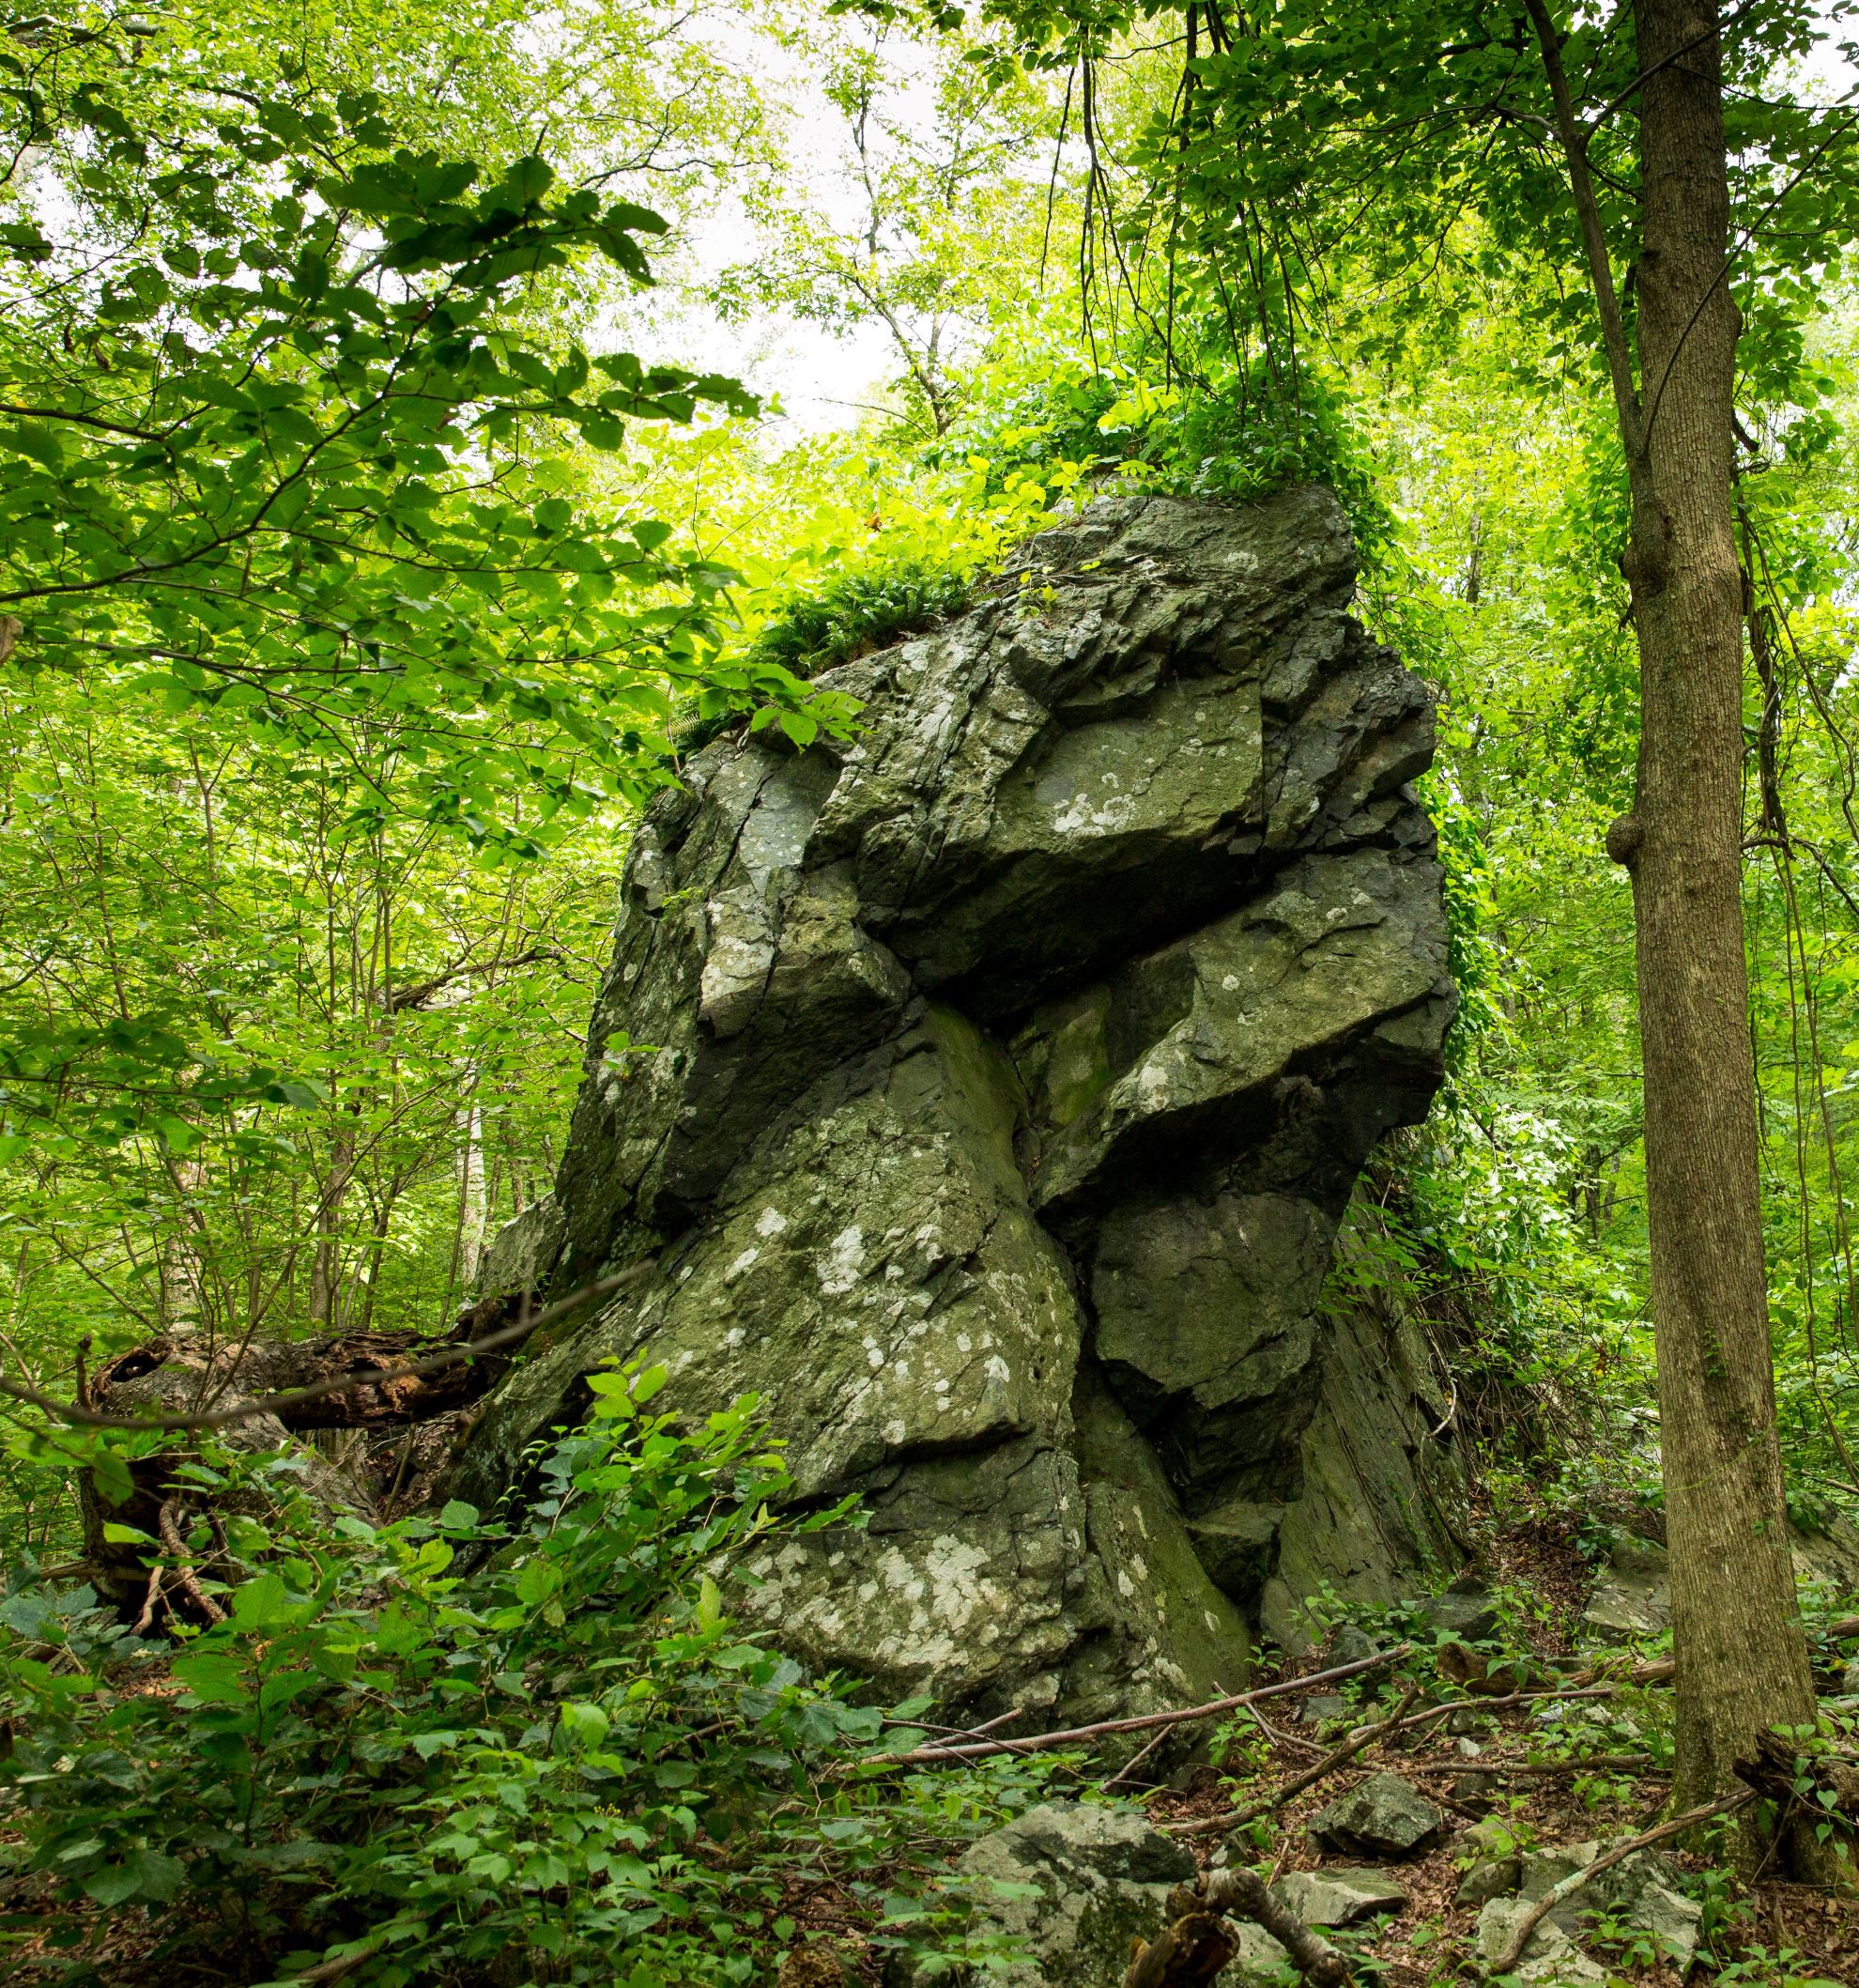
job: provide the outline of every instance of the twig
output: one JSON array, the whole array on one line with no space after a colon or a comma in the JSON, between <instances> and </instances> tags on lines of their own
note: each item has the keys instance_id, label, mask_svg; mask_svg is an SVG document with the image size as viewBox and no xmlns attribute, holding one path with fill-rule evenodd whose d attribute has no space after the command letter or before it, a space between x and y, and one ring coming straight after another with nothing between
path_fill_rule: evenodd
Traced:
<instances>
[{"instance_id":1,"label":"twig","mask_svg":"<svg viewBox=\"0 0 1859 1988\"><path fill-rule=\"evenodd\" d=\"M1532 1691L1521 1691L1496 1698L1471 1698L1441 1702L1409 1717L1404 1722L1407 1731L1431 1723L1456 1711L1467 1709L1484 1713L1513 1709L1526 1704L1559 1701L1602 1699L1615 1696L1620 1687L1610 1684Z\"/></svg>"},{"instance_id":2,"label":"twig","mask_svg":"<svg viewBox=\"0 0 1859 1988\"><path fill-rule=\"evenodd\" d=\"M654 1256L615 1275L586 1285L531 1318L526 1317L473 1341L448 1347L427 1357L392 1366L369 1369L259 1397L228 1410L140 1417L116 1415L58 1401L30 1387L0 1378L0 1393L55 1416L72 1426L164 1432L220 1428L340 1395L361 1386L377 1387L393 1380L421 1378L530 1336L578 1306L609 1295L638 1281L657 1264Z\"/></svg>"},{"instance_id":3,"label":"twig","mask_svg":"<svg viewBox=\"0 0 1859 1988\"><path fill-rule=\"evenodd\" d=\"M888 1726L935 1733L948 1739L961 1740L978 1736L1007 1723L1021 1716L1021 1708L1015 1707L990 1719L966 1728L948 1728L919 1719L886 1716L882 1722Z\"/></svg>"},{"instance_id":4,"label":"twig","mask_svg":"<svg viewBox=\"0 0 1859 1988\"><path fill-rule=\"evenodd\" d=\"M1533 1933L1545 1917L1598 1875L1641 1849L1676 1835L1705 1821L1732 1812L1757 1800L1756 1791L1746 1789L1721 1800L1695 1809L1632 1838L1555 1885L1518 1922L1509 1946L1486 1969L1487 1979L1502 1976L1516 1966Z\"/></svg>"},{"instance_id":5,"label":"twig","mask_svg":"<svg viewBox=\"0 0 1859 1988\"><path fill-rule=\"evenodd\" d=\"M163 1567L158 1559L151 1566L141 1610L134 1624L132 1633L139 1637L152 1626L155 1609L161 1597Z\"/></svg>"},{"instance_id":6,"label":"twig","mask_svg":"<svg viewBox=\"0 0 1859 1988\"><path fill-rule=\"evenodd\" d=\"M1263 1699L1287 1694L1386 1667L1411 1652L1412 1644L1404 1643L1386 1652L1303 1677L1281 1682L1191 1707L1114 1719L1042 1734L1020 1741L987 1741L944 1748L921 1748L899 1753L871 1756L859 1765L867 1767L925 1765L954 1757L969 1761L1007 1752L1045 1750L1079 1745L1114 1734L1147 1730L1216 1717Z\"/></svg>"},{"instance_id":7,"label":"twig","mask_svg":"<svg viewBox=\"0 0 1859 1988\"><path fill-rule=\"evenodd\" d=\"M1616 1772L1647 1775L1669 1774L1669 1770L1656 1767L1647 1755L1606 1755L1533 1764L1501 1759L1488 1760L1472 1759L1441 1763L1415 1764L1411 1771L1494 1776L1537 1776L1542 1777L1590 1772Z\"/></svg>"},{"instance_id":8,"label":"twig","mask_svg":"<svg viewBox=\"0 0 1859 1988\"><path fill-rule=\"evenodd\" d=\"M1258 1726L1269 1744L1279 1747L1287 1747L1313 1756L1320 1756L1324 1750L1323 1747L1298 1734L1278 1729L1271 1725L1254 1706L1247 1706L1246 1710L1254 1724Z\"/></svg>"},{"instance_id":9,"label":"twig","mask_svg":"<svg viewBox=\"0 0 1859 1988\"><path fill-rule=\"evenodd\" d=\"M326 1988L326 1984L338 1980L373 1957L379 1949L381 1943L379 1936L376 1936L359 1950L322 1961L300 1974L290 1978L290 1988Z\"/></svg>"},{"instance_id":10,"label":"twig","mask_svg":"<svg viewBox=\"0 0 1859 1988\"><path fill-rule=\"evenodd\" d=\"M1136 1769L1168 1736L1165 1730L1157 1732L1129 1762L1102 1783L1103 1789L1107 1791L1129 1780Z\"/></svg>"},{"instance_id":11,"label":"twig","mask_svg":"<svg viewBox=\"0 0 1859 1988\"><path fill-rule=\"evenodd\" d=\"M967 1729L939 1729L946 1735L940 1739L927 1742L918 1751L951 1755L959 1759L965 1757L960 1749L967 1743L1020 1717L1022 1709L1017 1707ZM998 1742L1004 1751L1013 1752L1028 1747L1033 1743L1010 1740ZM917 1721L899 1721L906 1727L924 1730ZM894 1756L880 1756L887 1762Z\"/></svg>"},{"instance_id":12,"label":"twig","mask_svg":"<svg viewBox=\"0 0 1859 1988\"><path fill-rule=\"evenodd\" d=\"M1391 1715L1382 1720L1354 1729L1337 1749L1269 1794L1226 1814L1187 1823L1172 1833L1188 1837L1235 1830L1281 1807L1380 1739L1399 1730L1402 1721L1419 1693L1420 1685L1411 1686Z\"/></svg>"},{"instance_id":13,"label":"twig","mask_svg":"<svg viewBox=\"0 0 1859 1988\"><path fill-rule=\"evenodd\" d=\"M158 1519L158 1527L163 1545L176 1561L175 1571L183 1590L211 1624L218 1625L227 1621L226 1611L204 1591L187 1555L187 1549L174 1518L172 1501L161 1504Z\"/></svg>"}]
</instances>

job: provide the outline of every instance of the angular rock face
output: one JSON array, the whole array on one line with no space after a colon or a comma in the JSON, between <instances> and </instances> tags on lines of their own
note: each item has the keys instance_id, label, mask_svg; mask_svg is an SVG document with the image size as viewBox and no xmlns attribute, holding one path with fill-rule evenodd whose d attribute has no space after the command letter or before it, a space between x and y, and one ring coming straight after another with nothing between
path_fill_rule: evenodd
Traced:
<instances>
[{"instance_id":1,"label":"angular rock face","mask_svg":"<svg viewBox=\"0 0 1859 1988\"><path fill-rule=\"evenodd\" d=\"M1303 488L1246 511L1159 498L1108 501L1031 543L958 620L820 679L865 704L856 737L797 753L762 734L714 743L639 825L558 1193L493 1254L507 1277L561 1292L657 1250L653 1275L510 1379L474 1436L455 1488L480 1500L506 1483L525 1442L577 1411L579 1376L604 1357L649 1354L673 1370L668 1400L701 1410L760 1393L807 1502L861 1493L869 1524L796 1540L757 1564L767 1618L805 1655L957 1703L1137 1707L1237 1680L1314 1464L1333 1500L1348 1468L1310 1455L1313 1430L1374 1425L1369 1516L1424 1506L1378 1325L1351 1322L1344 1401L1324 1400L1339 1331L1319 1302L1340 1216L1373 1142L1426 1111L1452 1005L1433 830L1406 785L1431 757L1431 710L1421 686L1349 618L1354 554L1335 501Z\"/></svg>"}]
</instances>

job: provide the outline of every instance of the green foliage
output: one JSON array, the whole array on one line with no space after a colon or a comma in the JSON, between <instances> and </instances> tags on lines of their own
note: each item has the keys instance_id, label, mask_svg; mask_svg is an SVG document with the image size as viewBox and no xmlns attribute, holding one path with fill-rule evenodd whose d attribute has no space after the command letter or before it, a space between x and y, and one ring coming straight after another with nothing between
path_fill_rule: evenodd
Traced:
<instances>
[{"instance_id":1,"label":"green foliage","mask_svg":"<svg viewBox=\"0 0 1859 1988\"><path fill-rule=\"evenodd\" d=\"M974 390L969 409L951 435L926 454L935 461L965 452L983 456L1001 473L1069 466L1088 484L1117 482L1138 488L1246 503L1291 482L1319 482L1332 487L1345 507L1365 562L1373 568L1388 547L1393 524L1373 473L1359 424L1336 381L1310 365L1279 366L1262 359L1236 363L1209 333L1204 373L1191 384L1157 377L1172 372L1177 354L1090 362L1072 355L1047 355L1030 379L1018 365Z\"/></svg>"},{"instance_id":2,"label":"green foliage","mask_svg":"<svg viewBox=\"0 0 1859 1988\"><path fill-rule=\"evenodd\" d=\"M520 1518L486 1520L466 1504L381 1528L315 1508L284 1457L253 1471L223 1455L182 1471L223 1510L240 1581L222 1594L229 1619L190 1640L172 1660L100 1617L90 1591L19 1586L0 1605L0 1668L13 1745L3 1767L21 1833L8 1854L63 1902L42 1929L77 1961L92 1909L141 1905L174 1964L232 1937L251 1958L249 1979L352 1958L355 1980L389 1987L496 1967L513 1980L740 1983L759 1977L782 1941L782 1876L802 1861L857 1900L876 1949L961 1951L962 1898L943 1877L928 1897L925 1874L949 1845L1029 1796L1041 1772L1016 1765L926 1780L861 1765L866 1757L916 1744L921 1703L886 1714L805 1681L797 1665L737 1631L724 1605L749 1543L846 1521L845 1508L789 1520L769 1508L788 1484L747 1400L687 1434L646 1409L662 1369L595 1375L593 1422L536 1458L536 1493Z\"/></svg>"},{"instance_id":3,"label":"green foliage","mask_svg":"<svg viewBox=\"0 0 1859 1988\"><path fill-rule=\"evenodd\" d=\"M968 589L960 575L910 561L894 567L868 572L854 569L823 585L776 604L751 644L750 655L780 665L800 678L924 630L960 609Z\"/></svg>"},{"instance_id":4,"label":"green foliage","mask_svg":"<svg viewBox=\"0 0 1859 1988\"><path fill-rule=\"evenodd\" d=\"M564 330L524 321L539 287L592 264L648 282L643 241L666 227L651 209L558 180L534 154L492 166L398 146L378 97L279 86L238 107L157 57L128 70L95 71L11 54L25 136L57 133L77 159L67 190L84 218L74 237L54 239L28 204L6 231L0 372L10 419L0 430L0 610L13 670L71 674L97 696L136 695L167 711L231 710L300 751L349 758L338 789L357 819L380 823L397 809L533 852L537 820L585 813L604 792L638 800L655 781L673 687L714 684L712 604L725 573L668 547L669 527L577 496L564 449L618 450L632 421L688 422L702 402L742 412L753 403L732 381L587 348ZM794 699L792 683L767 670L720 682L727 695ZM530 824L512 823L510 796L538 794Z\"/></svg>"}]
</instances>

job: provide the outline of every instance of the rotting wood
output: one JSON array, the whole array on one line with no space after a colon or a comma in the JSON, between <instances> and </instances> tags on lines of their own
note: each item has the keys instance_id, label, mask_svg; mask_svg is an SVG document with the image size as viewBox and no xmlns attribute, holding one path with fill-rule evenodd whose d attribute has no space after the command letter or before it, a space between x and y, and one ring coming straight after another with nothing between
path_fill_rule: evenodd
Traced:
<instances>
[{"instance_id":1,"label":"rotting wood","mask_svg":"<svg viewBox=\"0 0 1859 1988\"><path fill-rule=\"evenodd\" d=\"M173 1570L183 1590L210 1626L227 1621L226 1611L204 1590L189 1556L187 1547L175 1518L171 1502L163 1502L160 1507L158 1528L162 1544L174 1560Z\"/></svg>"},{"instance_id":2,"label":"rotting wood","mask_svg":"<svg viewBox=\"0 0 1859 1988\"><path fill-rule=\"evenodd\" d=\"M500 1298L460 1314L453 1341L419 1359L394 1361L389 1355L428 1342L414 1333L345 1333L320 1342L254 1341L213 1361L200 1360L177 1341L160 1340L131 1348L98 1373L95 1397L145 1378L179 1353L198 1368L202 1392L217 1397L255 1381L266 1391L227 1407L147 1415L115 1413L87 1404L67 1403L0 1376L0 1393L76 1426L178 1433L213 1430L273 1415L288 1431L404 1424L442 1414L485 1394L519 1344L576 1309L613 1295L646 1275L657 1263L653 1257L611 1277L596 1280L530 1316L526 1299ZM484 1361L438 1389L423 1386L436 1375ZM485 1332L486 1312L502 1315L502 1322ZM506 1357L493 1364L485 1359L493 1352Z\"/></svg>"},{"instance_id":3,"label":"rotting wood","mask_svg":"<svg viewBox=\"0 0 1859 1988\"><path fill-rule=\"evenodd\" d=\"M137 1532L160 1536L161 1505L182 1494L197 1505L201 1494L178 1473L196 1453L187 1438L217 1431L237 1447L268 1452L330 1428L356 1431L363 1453L338 1465L311 1453L304 1487L330 1510L351 1509L377 1517L418 1502L463 1427L523 1346L550 1326L647 1277L657 1265L654 1256L537 1309L527 1296L499 1297L459 1315L449 1343L403 1333L343 1333L310 1341L214 1345L210 1338L180 1335L135 1347L90 1374L83 1403L64 1403L1 1377L0 1392L74 1427L161 1433L175 1441L127 1460L131 1494L121 1504L107 1504L87 1472L78 1479L87 1580L131 1623L146 1598L146 1549L125 1537ZM183 1593L202 1618L214 1619L183 1575L168 1582L168 1620ZM416 1473L400 1454L403 1426L426 1459ZM411 1359L398 1356L422 1345L434 1349Z\"/></svg>"},{"instance_id":4,"label":"rotting wood","mask_svg":"<svg viewBox=\"0 0 1859 1988\"><path fill-rule=\"evenodd\" d=\"M1235 1944L1221 1921L1229 1917L1252 1920L1283 1948L1309 1988L1352 1988L1353 1976L1345 1957L1276 1901L1265 1880L1248 1867L1217 1870L1191 1887L1178 1888L1168 1902L1171 1922L1155 1941L1137 1946L1126 1973L1123 1988L1194 1988L1213 1980L1231 1956Z\"/></svg>"}]
</instances>

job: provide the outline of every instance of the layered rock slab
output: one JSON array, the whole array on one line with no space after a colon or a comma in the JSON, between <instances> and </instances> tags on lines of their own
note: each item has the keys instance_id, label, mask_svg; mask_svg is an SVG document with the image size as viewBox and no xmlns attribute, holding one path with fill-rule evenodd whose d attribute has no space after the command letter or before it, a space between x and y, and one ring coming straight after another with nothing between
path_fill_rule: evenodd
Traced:
<instances>
[{"instance_id":1,"label":"layered rock slab","mask_svg":"<svg viewBox=\"0 0 1859 1988\"><path fill-rule=\"evenodd\" d=\"M864 705L855 737L798 753L762 734L717 740L639 825L557 1193L492 1257L555 1295L656 1252L653 1275L511 1377L475 1434L453 1487L481 1500L509 1482L525 1443L577 1412L579 1378L603 1358L650 1356L673 1371L667 1399L699 1411L756 1392L788 1446L798 1500L860 1495L869 1522L798 1539L752 1566L767 1620L806 1655L955 1703L1139 1707L1237 1682L1307 1484L1337 1329L1321 1300L1341 1214L1374 1140L1426 1110L1452 1004L1433 830L1406 785L1432 751L1424 688L1349 618L1354 554L1329 493L1298 488L1249 510L1157 498L1105 501L1026 546L966 611L932 633L822 676ZM1417 1504L1415 1446L1379 1442L1369 1499ZM1352 1340L1350 1392L1381 1385Z\"/></svg>"}]
</instances>

